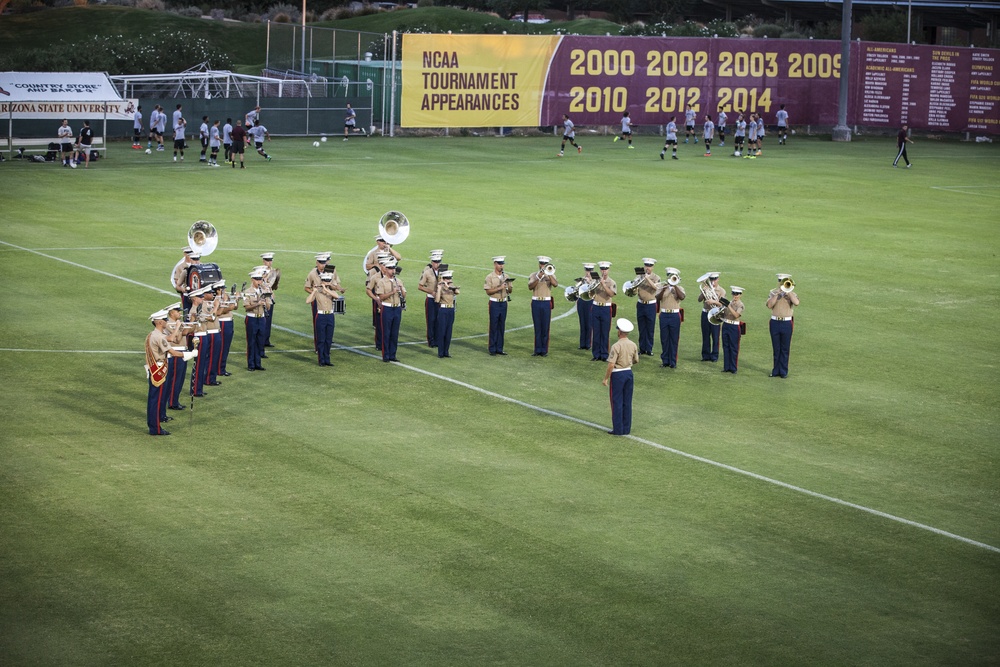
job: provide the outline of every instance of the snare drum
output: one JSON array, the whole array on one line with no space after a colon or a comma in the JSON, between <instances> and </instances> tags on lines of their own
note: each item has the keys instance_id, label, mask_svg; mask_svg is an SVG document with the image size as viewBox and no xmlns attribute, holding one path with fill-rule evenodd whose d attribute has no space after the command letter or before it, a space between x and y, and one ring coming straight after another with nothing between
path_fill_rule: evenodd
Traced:
<instances>
[{"instance_id":1,"label":"snare drum","mask_svg":"<svg viewBox=\"0 0 1000 667\"><path fill-rule=\"evenodd\" d=\"M332 306L333 314L345 314L345 298L339 298L332 301Z\"/></svg>"}]
</instances>

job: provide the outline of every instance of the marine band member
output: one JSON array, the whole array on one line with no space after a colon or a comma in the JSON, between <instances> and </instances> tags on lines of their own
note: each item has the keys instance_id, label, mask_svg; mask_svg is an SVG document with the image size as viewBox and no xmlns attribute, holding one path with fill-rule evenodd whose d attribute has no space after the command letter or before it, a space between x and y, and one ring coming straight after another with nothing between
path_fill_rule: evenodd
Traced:
<instances>
[{"instance_id":1,"label":"marine band member","mask_svg":"<svg viewBox=\"0 0 1000 667\"><path fill-rule=\"evenodd\" d=\"M320 285L321 281L320 277L322 273L327 272L327 265L332 253L326 252L315 255L316 267L310 271L305 280L304 289L307 294ZM316 329L317 306L314 301L311 305L312 315L312 323L314 343L314 351L318 352L318 347ZM333 271L335 274L335 266Z\"/></svg>"},{"instance_id":2,"label":"marine band member","mask_svg":"<svg viewBox=\"0 0 1000 667\"><path fill-rule=\"evenodd\" d=\"M426 334L427 343L429 347L436 347L436 319L438 312L436 297L441 263L443 256L443 250L431 250L429 264L424 268L418 283L418 289L427 295L424 301Z\"/></svg>"},{"instance_id":3,"label":"marine band member","mask_svg":"<svg viewBox=\"0 0 1000 667\"><path fill-rule=\"evenodd\" d=\"M489 298L489 326L488 351L491 356L499 355L506 356L504 348L505 325L509 298L512 288L513 278L508 278L504 272L505 256L493 256L493 271L485 278L484 289Z\"/></svg>"},{"instance_id":4,"label":"marine band member","mask_svg":"<svg viewBox=\"0 0 1000 667\"><path fill-rule=\"evenodd\" d=\"M274 302L273 293L278 289L280 281L281 273L280 269L273 267L274 252L265 252L259 256L267 269L264 279L265 286L272 292L272 304L266 313L265 322L265 340L264 344L265 348L270 347L274 347L270 341L274 307Z\"/></svg>"},{"instance_id":5,"label":"marine band member","mask_svg":"<svg viewBox=\"0 0 1000 667\"><path fill-rule=\"evenodd\" d=\"M580 342L579 349L591 349L593 336L592 319L593 304L591 299L580 299L578 298L575 303L579 320L580 332ZM587 262L583 264L584 273L581 278L580 287L591 285L596 279L590 274L595 273L596 263Z\"/></svg>"},{"instance_id":6,"label":"marine band member","mask_svg":"<svg viewBox=\"0 0 1000 667\"><path fill-rule=\"evenodd\" d=\"M185 360L197 357L197 351L190 352L173 349L164 328L170 315L168 310L161 310L149 315L155 329L148 334L145 342L146 364L148 388L147 399L147 426L150 435L169 435L170 433L162 428L162 422L168 421L165 412L168 395L166 379L168 374L167 358L180 357Z\"/></svg>"},{"instance_id":7,"label":"marine band member","mask_svg":"<svg viewBox=\"0 0 1000 667\"><path fill-rule=\"evenodd\" d=\"M741 317L744 310L744 304L741 298L744 291L742 287L736 286L730 286L732 297L730 303L725 307L722 318L721 333L724 364L723 372L738 373L738 361L742 331Z\"/></svg>"},{"instance_id":8,"label":"marine band member","mask_svg":"<svg viewBox=\"0 0 1000 667\"><path fill-rule=\"evenodd\" d=\"M701 316L702 346L702 361L717 362L719 354L720 326L711 324L708 320L708 312L714 307L722 306L720 299L726 296L725 289L717 285L721 273L713 271L707 274L708 285L704 287L698 297L698 301L703 304L703 310Z\"/></svg>"},{"instance_id":9,"label":"marine band member","mask_svg":"<svg viewBox=\"0 0 1000 667\"><path fill-rule=\"evenodd\" d=\"M447 270L440 273L440 279L437 283L435 300L438 307L435 336L439 358L450 358L450 346L455 316L456 298L460 291L458 287L453 284L453 271Z\"/></svg>"},{"instance_id":10,"label":"marine band member","mask_svg":"<svg viewBox=\"0 0 1000 667\"><path fill-rule=\"evenodd\" d=\"M168 357L168 367L166 383L167 391L166 409L173 410L182 410L186 407L180 404L180 393L185 385L187 366L183 353L188 351L187 342L187 335L191 333L194 327L183 320L184 315L182 302L176 302L165 309L168 313L168 318L164 330L170 345L170 349L182 353L182 357L173 355Z\"/></svg>"},{"instance_id":11,"label":"marine band member","mask_svg":"<svg viewBox=\"0 0 1000 667\"><path fill-rule=\"evenodd\" d=\"M607 261L600 261L598 265L600 275L593 290L592 323L593 336L592 345L592 361L607 361L609 352L611 321L614 314L613 298L617 293L617 284L609 275L611 263Z\"/></svg>"},{"instance_id":12,"label":"marine band member","mask_svg":"<svg viewBox=\"0 0 1000 667\"><path fill-rule=\"evenodd\" d=\"M686 297L686 293L683 287L679 284L671 286L668 281L661 282L656 294L660 322L661 367L676 368L678 356L680 327L683 320L683 312L680 304ZM679 270L674 267L666 267L667 280L672 276L679 276Z\"/></svg>"},{"instance_id":13,"label":"marine band member","mask_svg":"<svg viewBox=\"0 0 1000 667\"><path fill-rule=\"evenodd\" d=\"M243 303L246 317L245 321L247 341L247 363L248 371L260 371L267 370L260 364L264 354L264 342L266 310L271 306L271 294L264 283L265 272L262 267L258 267L249 274L252 283L249 289L243 295Z\"/></svg>"},{"instance_id":14,"label":"marine band member","mask_svg":"<svg viewBox=\"0 0 1000 667\"><path fill-rule=\"evenodd\" d=\"M401 315L405 307L406 290L401 280L397 279L397 262L393 259L389 259L385 265L385 276L375 282L372 290L380 302L382 337L382 357L384 362L398 361L396 356Z\"/></svg>"},{"instance_id":15,"label":"marine band member","mask_svg":"<svg viewBox=\"0 0 1000 667\"><path fill-rule=\"evenodd\" d=\"M532 356L547 356L548 352L551 320L551 312L554 307L551 294L552 288L557 287L558 282L554 273L550 276L545 274L544 269L551 264L551 258L547 256L538 256L539 269L529 276L528 287L532 292L531 308L534 331L534 350Z\"/></svg>"},{"instance_id":16,"label":"marine band member","mask_svg":"<svg viewBox=\"0 0 1000 667\"><path fill-rule=\"evenodd\" d=\"M315 304L317 311L316 326L318 365L323 366L332 366L330 355L335 327L335 317L334 302L340 298L341 292L339 282L334 284L334 273L325 272L320 275L321 284L312 290L306 299L306 303Z\"/></svg>"},{"instance_id":17,"label":"marine band member","mask_svg":"<svg viewBox=\"0 0 1000 667\"><path fill-rule=\"evenodd\" d=\"M643 355L652 355L657 315L657 292L661 280L654 270L656 259L647 257L642 259L645 281L638 287L636 309L637 317L639 353Z\"/></svg>"},{"instance_id":18,"label":"marine band member","mask_svg":"<svg viewBox=\"0 0 1000 667\"><path fill-rule=\"evenodd\" d=\"M208 333L213 317L213 301L209 299L209 294L212 290L212 286L208 285L189 292L192 304L188 314L188 321L194 325L193 334L195 341L195 345L200 351L192 373L191 392L196 397L204 396L204 386L208 380L209 364Z\"/></svg>"},{"instance_id":19,"label":"marine band member","mask_svg":"<svg viewBox=\"0 0 1000 667\"><path fill-rule=\"evenodd\" d=\"M799 305L799 299L794 290L794 282L791 283L792 290L786 292L781 289L783 283L792 279L791 274L777 274L778 287L770 291L766 304L771 311L771 317L769 325L773 354L773 365L770 377L787 378L790 346L794 325L793 315L794 307Z\"/></svg>"},{"instance_id":20,"label":"marine band member","mask_svg":"<svg viewBox=\"0 0 1000 667\"><path fill-rule=\"evenodd\" d=\"M633 329L632 323L623 317L616 320L618 339L609 352L607 368L603 382L603 386L610 386L610 393L613 427L608 433L612 435L629 435L631 426L634 379L631 367L639 361L638 346L628 339L628 335Z\"/></svg>"},{"instance_id":21,"label":"marine band member","mask_svg":"<svg viewBox=\"0 0 1000 667\"><path fill-rule=\"evenodd\" d=\"M378 265L378 255L383 254L387 254L393 257L397 263L402 260L401 255L391 245L387 243L381 235L375 235L375 240L378 245L367 254L365 261L365 267L366 271L370 271Z\"/></svg>"},{"instance_id":22,"label":"marine band member","mask_svg":"<svg viewBox=\"0 0 1000 667\"><path fill-rule=\"evenodd\" d=\"M379 298L374 291L375 284L385 276L385 264L394 258L387 252L378 254L376 263L374 267L368 271L365 288L366 292L372 302L375 349L381 351L382 345L381 302Z\"/></svg>"}]
</instances>

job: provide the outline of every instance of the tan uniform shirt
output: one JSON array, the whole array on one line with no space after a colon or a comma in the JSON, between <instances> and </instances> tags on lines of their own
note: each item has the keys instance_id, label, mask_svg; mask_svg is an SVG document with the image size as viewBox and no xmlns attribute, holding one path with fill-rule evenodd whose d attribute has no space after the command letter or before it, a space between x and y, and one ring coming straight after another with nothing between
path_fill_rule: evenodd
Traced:
<instances>
[{"instance_id":1,"label":"tan uniform shirt","mask_svg":"<svg viewBox=\"0 0 1000 667\"><path fill-rule=\"evenodd\" d=\"M551 298L551 289L552 285L550 281L555 284L554 275L551 279L543 274L541 269L530 277L529 280L533 279L538 280L530 287L533 297L540 298Z\"/></svg>"},{"instance_id":2,"label":"tan uniform shirt","mask_svg":"<svg viewBox=\"0 0 1000 667\"><path fill-rule=\"evenodd\" d=\"M146 343L148 348L151 352L156 363L162 365L166 360L168 352L171 346L165 333L155 328L148 336Z\"/></svg>"},{"instance_id":3,"label":"tan uniform shirt","mask_svg":"<svg viewBox=\"0 0 1000 667\"><path fill-rule=\"evenodd\" d=\"M779 289L775 289L770 294L767 303L772 312L772 316L779 317L793 317L794 306L799 304L798 298L794 291L783 296Z\"/></svg>"},{"instance_id":4,"label":"tan uniform shirt","mask_svg":"<svg viewBox=\"0 0 1000 667\"><path fill-rule=\"evenodd\" d=\"M276 268L271 268L265 276L263 283L272 291L276 290L280 280L281 274L280 269Z\"/></svg>"},{"instance_id":5,"label":"tan uniform shirt","mask_svg":"<svg viewBox=\"0 0 1000 667\"><path fill-rule=\"evenodd\" d=\"M613 369L626 369L639 362L639 354L637 345L627 338L620 338L610 347L608 358L608 363L613 365Z\"/></svg>"},{"instance_id":6,"label":"tan uniform shirt","mask_svg":"<svg viewBox=\"0 0 1000 667\"><path fill-rule=\"evenodd\" d=\"M736 321L740 320L745 307L745 305L741 299L738 301L731 301L729 305L724 308L723 319L727 320Z\"/></svg>"},{"instance_id":7,"label":"tan uniform shirt","mask_svg":"<svg viewBox=\"0 0 1000 667\"><path fill-rule=\"evenodd\" d=\"M653 302L656 298L656 292L660 283L660 278L655 272L651 272L645 275L646 279L638 288L637 297L641 302Z\"/></svg>"},{"instance_id":8,"label":"tan uniform shirt","mask_svg":"<svg viewBox=\"0 0 1000 667\"><path fill-rule=\"evenodd\" d=\"M304 287L310 291L322 284L322 280L320 278L320 274L319 269L315 268L309 272L305 281ZM334 275L332 282L339 286L340 282L335 269L332 271L325 271Z\"/></svg>"},{"instance_id":9,"label":"tan uniform shirt","mask_svg":"<svg viewBox=\"0 0 1000 667\"><path fill-rule=\"evenodd\" d=\"M503 273L498 274L494 271L487 275L484 284L484 290L491 291L496 289L499 287L507 285L506 280L506 275ZM489 294L490 298L498 299L506 302L508 294L506 289L502 291L494 294Z\"/></svg>"},{"instance_id":10,"label":"tan uniform shirt","mask_svg":"<svg viewBox=\"0 0 1000 667\"><path fill-rule=\"evenodd\" d=\"M387 296L395 287L394 283L398 283L400 291L405 294L405 289L401 280L394 278L383 277L376 281L372 290L379 298L382 303L392 306L401 306L400 293L394 293L390 296Z\"/></svg>"},{"instance_id":11,"label":"tan uniform shirt","mask_svg":"<svg viewBox=\"0 0 1000 667\"><path fill-rule=\"evenodd\" d=\"M680 309L680 303L686 296L686 291L679 285L671 287L666 286L660 296L660 309L671 311Z\"/></svg>"},{"instance_id":12,"label":"tan uniform shirt","mask_svg":"<svg viewBox=\"0 0 1000 667\"><path fill-rule=\"evenodd\" d=\"M444 281L439 281L436 291L436 303L449 307L453 306L455 302L455 294L453 290L454 286L448 287Z\"/></svg>"},{"instance_id":13,"label":"tan uniform shirt","mask_svg":"<svg viewBox=\"0 0 1000 667\"><path fill-rule=\"evenodd\" d=\"M175 268L172 279L175 289L179 292L186 292L187 290L186 277L188 269L192 264L187 262L183 262Z\"/></svg>"},{"instance_id":14,"label":"tan uniform shirt","mask_svg":"<svg viewBox=\"0 0 1000 667\"><path fill-rule=\"evenodd\" d=\"M617 292L617 283L609 277L602 284L598 279L597 285L592 291L594 303L597 305L606 305L611 303L613 298Z\"/></svg>"},{"instance_id":15,"label":"tan uniform shirt","mask_svg":"<svg viewBox=\"0 0 1000 667\"><path fill-rule=\"evenodd\" d=\"M195 334L207 332L209 328L217 328L219 325L210 326L214 315L214 309L212 301L204 301L200 304L192 307L189 313L189 320L195 324L194 332Z\"/></svg>"},{"instance_id":16,"label":"tan uniform shirt","mask_svg":"<svg viewBox=\"0 0 1000 667\"><path fill-rule=\"evenodd\" d=\"M164 331L171 346L174 347L186 346L184 342L183 330L184 324L182 320L168 320L165 326Z\"/></svg>"},{"instance_id":17,"label":"tan uniform shirt","mask_svg":"<svg viewBox=\"0 0 1000 667\"><path fill-rule=\"evenodd\" d=\"M311 298L315 301L318 311L325 311L329 312L333 310L333 302L336 297L327 289L321 287L314 290L307 299Z\"/></svg>"},{"instance_id":18,"label":"tan uniform shirt","mask_svg":"<svg viewBox=\"0 0 1000 667\"><path fill-rule=\"evenodd\" d=\"M271 304L271 300L262 289L251 288L244 293L244 306L245 310L248 315L263 316L266 310Z\"/></svg>"},{"instance_id":19,"label":"tan uniform shirt","mask_svg":"<svg viewBox=\"0 0 1000 667\"><path fill-rule=\"evenodd\" d=\"M430 265L427 265L421 275L418 284L418 288L421 287L429 291L428 297L433 298L436 292L438 281L438 276Z\"/></svg>"}]
</instances>

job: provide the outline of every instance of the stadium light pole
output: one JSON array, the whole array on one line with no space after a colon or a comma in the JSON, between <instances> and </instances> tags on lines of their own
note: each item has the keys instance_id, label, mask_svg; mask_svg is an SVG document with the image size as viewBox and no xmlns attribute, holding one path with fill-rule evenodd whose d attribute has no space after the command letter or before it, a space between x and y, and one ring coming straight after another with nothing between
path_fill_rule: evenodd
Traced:
<instances>
[{"instance_id":1,"label":"stadium light pole","mask_svg":"<svg viewBox=\"0 0 1000 667\"><path fill-rule=\"evenodd\" d=\"M852 27L852 0L843 0L841 44L842 48L838 100L838 124L832 129L832 141L851 142L851 131L847 124L850 60L850 54Z\"/></svg>"},{"instance_id":2,"label":"stadium light pole","mask_svg":"<svg viewBox=\"0 0 1000 667\"><path fill-rule=\"evenodd\" d=\"M911 24L912 4L912 0L908 0L907 23L907 34L906 43L909 45L911 41Z\"/></svg>"},{"instance_id":3,"label":"stadium light pole","mask_svg":"<svg viewBox=\"0 0 1000 667\"><path fill-rule=\"evenodd\" d=\"M306 41L306 4L307 0L303 0L302 3L301 19L302 27L301 61L301 71L305 74L305 59L306 49L305 45Z\"/></svg>"}]
</instances>

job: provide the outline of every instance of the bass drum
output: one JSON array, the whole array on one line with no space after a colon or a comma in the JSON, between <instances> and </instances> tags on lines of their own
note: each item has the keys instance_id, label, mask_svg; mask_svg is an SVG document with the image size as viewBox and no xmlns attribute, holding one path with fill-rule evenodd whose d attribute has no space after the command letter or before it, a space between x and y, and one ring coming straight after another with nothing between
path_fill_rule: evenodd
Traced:
<instances>
[{"instance_id":1,"label":"bass drum","mask_svg":"<svg viewBox=\"0 0 1000 667\"><path fill-rule=\"evenodd\" d=\"M218 265L213 263L199 263L201 264L192 265L188 272L187 283L190 290L194 290L207 285L223 280L221 272Z\"/></svg>"}]
</instances>

